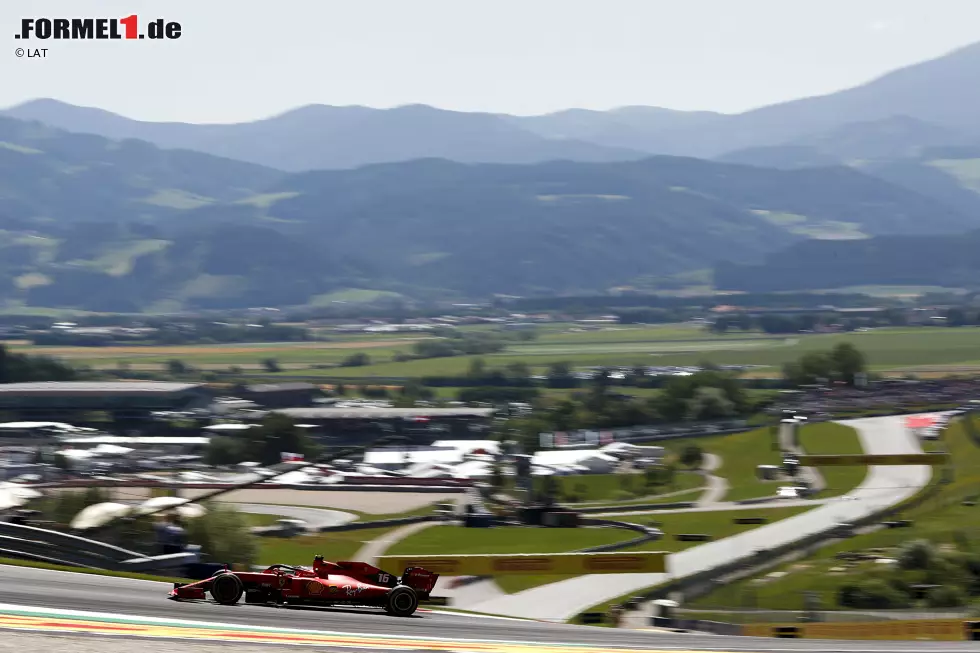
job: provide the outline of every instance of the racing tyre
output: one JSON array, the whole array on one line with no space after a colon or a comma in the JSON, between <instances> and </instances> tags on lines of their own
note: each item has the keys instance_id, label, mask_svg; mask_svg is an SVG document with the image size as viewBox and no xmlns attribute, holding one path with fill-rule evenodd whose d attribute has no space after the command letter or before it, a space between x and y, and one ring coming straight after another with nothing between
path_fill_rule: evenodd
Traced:
<instances>
[{"instance_id":1,"label":"racing tyre","mask_svg":"<svg viewBox=\"0 0 980 653\"><path fill-rule=\"evenodd\" d=\"M410 587L403 585L399 585L392 589L387 596L385 606L385 611L396 616L405 617L411 616L418 609L419 601L416 592Z\"/></svg>"},{"instance_id":2,"label":"racing tyre","mask_svg":"<svg viewBox=\"0 0 980 653\"><path fill-rule=\"evenodd\" d=\"M244 593L244 589L242 581L233 573L227 573L216 576L212 582L210 592L213 599L220 604L227 605L233 605L237 603Z\"/></svg>"}]
</instances>

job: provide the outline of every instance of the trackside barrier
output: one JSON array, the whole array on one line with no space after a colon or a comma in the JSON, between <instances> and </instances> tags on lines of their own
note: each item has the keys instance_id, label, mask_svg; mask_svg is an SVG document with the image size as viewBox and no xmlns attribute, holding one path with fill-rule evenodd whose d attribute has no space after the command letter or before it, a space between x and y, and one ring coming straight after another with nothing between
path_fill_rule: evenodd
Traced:
<instances>
[{"instance_id":1,"label":"trackside barrier","mask_svg":"<svg viewBox=\"0 0 980 653\"><path fill-rule=\"evenodd\" d=\"M980 621L964 622L964 629L965 639L969 641L980 641Z\"/></svg>"},{"instance_id":2,"label":"trackside barrier","mask_svg":"<svg viewBox=\"0 0 980 653\"><path fill-rule=\"evenodd\" d=\"M696 502L675 502L669 503L633 504L622 506L578 507L572 504L564 506L569 509L582 514L595 513L629 512L653 510L683 509L696 507Z\"/></svg>"},{"instance_id":3,"label":"trackside barrier","mask_svg":"<svg viewBox=\"0 0 980 653\"><path fill-rule=\"evenodd\" d=\"M808 467L835 466L895 465L934 465L947 463L949 459L948 453L925 453L921 454L835 455L801 455L795 456L801 466Z\"/></svg>"},{"instance_id":4,"label":"trackside barrier","mask_svg":"<svg viewBox=\"0 0 980 653\"><path fill-rule=\"evenodd\" d=\"M737 518L733 519L733 523L739 525L748 525L763 524L768 523L768 519L764 517L750 517L746 518Z\"/></svg>"},{"instance_id":5,"label":"trackside barrier","mask_svg":"<svg viewBox=\"0 0 980 653\"><path fill-rule=\"evenodd\" d=\"M360 522L353 522L338 525L321 527L317 532L339 532L399 526L416 523L435 521L443 521L447 519L440 515L424 515L419 516ZM256 527L250 530L255 535L270 537L281 537L288 533L290 529L279 525Z\"/></svg>"},{"instance_id":6,"label":"trackside barrier","mask_svg":"<svg viewBox=\"0 0 980 653\"><path fill-rule=\"evenodd\" d=\"M399 573L407 567L418 566L446 576L483 576L552 574L557 575L604 574L619 573L666 573L666 554L662 552L637 552L633 553L565 553L541 555L527 554L500 555L478 554L451 556L426 555L422 556L381 556L376 560L379 567L393 573Z\"/></svg>"},{"instance_id":7,"label":"trackside barrier","mask_svg":"<svg viewBox=\"0 0 980 653\"><path fill-rule=\"evenodd\" d=\"M960 641L971 639L974 633L972 625L978 622L964 622L960 620L897 620L874 622L848 622L795 624L759 624L743 625L742 635L758 637L856 640L917 640Z\"/></svg>"},{"instance_id":8,"label":"trackside barrier","mask_svg":"<svg viewBox=\"0 0 980 653\"><path fill-rule=\"evenodd\" d=\"M640 536L627 541L585 548L574 552L579 554L592 553L600 553L616 551L639 545L662 538L664 534L660 529L650 526L608 519L586 518L581 520L581 525L608 526L632 530L641 534ZM485 576L460 576L453 581L453 587L461 587L478 582L491 577Z\"/></svg>"},{"instance_id":9,"label":"trackside barrier","mask_svg":"<svg viewBox=\"0 0 980 653\"><path fill-rule=\"evenodd\" d=\"M711 540L712 536L708 534L675 534L674 537L675 541L688 542L706 542Z\"/></svg>"},{"instance_id":10,"label":"trackside barrier","mask_svg":"<svg viewBox=\"0 0 980 653\"><path fill-rule=\"evenodd\" d=\"M606 620L606 614L599 612L591 612L587 613L580 614L580 623L588 625L592 625L604 623Z\"/></svg>"},{"instance_id":11,"label":"trackside barrier","mask_svg":"<svg viewBox=\"0 0 980 653\"><path fill-rule=\"evenodd\" d=\"M199 554L192 552L170 554L161 556L148 556L105 543L61 532L6 522L0 522L0 548L6 556L53 562L75 566L118 571L122 570L145 571L176 568L199 561Z\"/></svg>"},{"instance_id":12,"label":"trackside barrier","mask_svg":"<svg viewBox=\"0 0 980 653\"><path fill-rule=\"evenodd\" d=\"M428 597L430 598L420 601L421 605L422 604L434 606L447 606L451 605L451 597Z\"/></svg>"}]
</instances>

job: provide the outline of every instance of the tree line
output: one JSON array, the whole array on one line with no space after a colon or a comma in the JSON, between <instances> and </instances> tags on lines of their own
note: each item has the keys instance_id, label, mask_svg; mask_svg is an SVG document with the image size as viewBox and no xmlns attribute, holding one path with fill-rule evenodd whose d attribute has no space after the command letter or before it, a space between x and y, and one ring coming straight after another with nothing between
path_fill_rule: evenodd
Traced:
<instances>
[{"instance_id":1,"label":"tree line","mask_svg":"<svg viewBox=\"0 0 980 653\"><path fill-rule=\"evenodd\" d=\"M603 429L697 421L743 418L756 414L770 405L771 397L750 395L734 374L716 369L709 369L687 376L668 377L655 395L636 396L614 392L607 374L600 374L582 390L557 400L541 400L534 405L535 409L530 416L514 418L500 425L501 437L516 437L524 443L525 449L533 450L538 447L538 435L543 432L568 431L588 429Z\"/></svg>"},{"instance_id":2,"label":"tree line","mask_svg":"<svg viewBox=\"0 0 980 653\"><path fill-rule=\"evenodd\" d=\"M80 376L80 371L56 359L47 356L31 355L13 352L5 346L0 343L0 383L40 382L49 381L68 381L77 380Z\"/></svg>"}]
</instances>

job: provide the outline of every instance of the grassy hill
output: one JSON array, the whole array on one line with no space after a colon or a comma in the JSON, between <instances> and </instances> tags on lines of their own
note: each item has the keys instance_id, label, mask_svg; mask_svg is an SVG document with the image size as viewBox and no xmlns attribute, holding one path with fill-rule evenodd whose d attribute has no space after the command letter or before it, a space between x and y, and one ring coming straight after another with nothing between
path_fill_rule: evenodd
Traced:
<instances>
[{"instance_id":1,"label":"grassy hill","mask_svg":"<svg viewBox=\"0 0 980 653\"><path fill-rule=\"evenodd\" d=\"M0 165L7 174L0 177L0 296L7 308L20 305L111 312L297 305L342 300L345 289L357 289L386 302L405 296L484 297L496 293L522 294L601 291L639 278L707 269L720 259L750 264L775 250L809 238L850 239L887 234L957 233L970 227L972 219L936 201L846 167L785 171L667 156L611 163L550 162L532 165L463 164L434 159L290 175L268 168L194 152L161 149L141 141L119 141L63 132L36 124L0 117Z\"/></svg>"},{"instance_id":2,"label":"grassy hill","mask_svg":"<svg viewBox=\"0 0 980 653\"><path fill-rule=\"evenodd\" d=\"M759 264L718 263L714 276L715 286L720 289L756 292L799 291L855 287L863 284L886 286L923 286L953 288L975 288L980 269L975 253L980 244L980 230L964 234L927 236L885 236L861 240L808 240L769 255Z\"/></svg>"}]
</instances>

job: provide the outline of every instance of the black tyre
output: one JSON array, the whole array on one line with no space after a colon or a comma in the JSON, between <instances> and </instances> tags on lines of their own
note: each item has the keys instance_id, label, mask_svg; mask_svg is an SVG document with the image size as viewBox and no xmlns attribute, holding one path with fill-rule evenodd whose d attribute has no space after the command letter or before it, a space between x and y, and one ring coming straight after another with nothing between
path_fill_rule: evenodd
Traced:
<instances>
[{"instance_id":1,"label":"black tyre","mask_svg":"<svg viewBox=\"0 0 980 653\"><path fill-rule=\"evenodd\" d=\"M385 607L386 612L393 615L403 617L411 616L418 608L419 602L416 592L410 587L403 585L399 585L392 589L387 596Z\"/></svg>"},{"instance_id":2,"label":"black tyre","mask_svg":"<svg viewBox=\"0 0 980 653\"><path fill-rule=\"evenodd\" d=\"M233 573L227 573L216 576L212 582L210 592L213 599L220 604L227 605L233 605L237 603L244 593L244 589L242 581Z\"/></svg>"}]
</instances>

